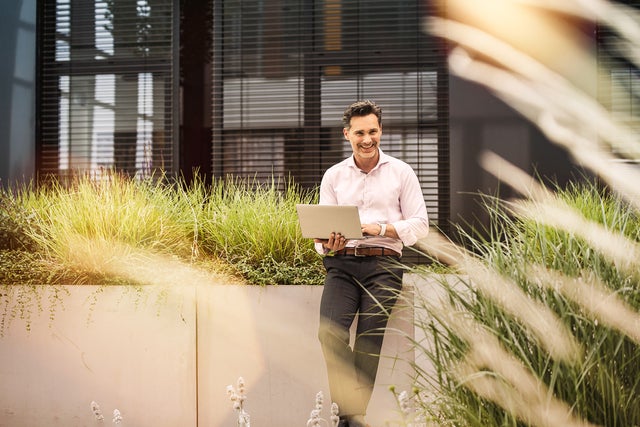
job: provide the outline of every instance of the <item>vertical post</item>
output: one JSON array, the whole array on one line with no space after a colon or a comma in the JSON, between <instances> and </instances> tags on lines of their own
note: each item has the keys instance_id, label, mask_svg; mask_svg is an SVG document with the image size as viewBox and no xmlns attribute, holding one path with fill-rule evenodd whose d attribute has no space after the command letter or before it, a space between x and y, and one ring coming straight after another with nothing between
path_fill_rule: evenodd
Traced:
<instances>
[{"instance_id":1,"label":"vertical post","mask_svg":"<svg viewBox=\"0 0 640 427\"><path fill-rule=\"evenodd\" d=\"M212 102L212 116L211 120L212 128L211 165L211 172L214 177L218 177L222 176L223 170L223 120L224 116L223 77L223 0L212 0L213 4L213 24L212 35L213 39L212 48L212 92L211 96Z\"/></svg>"}]
</instances>

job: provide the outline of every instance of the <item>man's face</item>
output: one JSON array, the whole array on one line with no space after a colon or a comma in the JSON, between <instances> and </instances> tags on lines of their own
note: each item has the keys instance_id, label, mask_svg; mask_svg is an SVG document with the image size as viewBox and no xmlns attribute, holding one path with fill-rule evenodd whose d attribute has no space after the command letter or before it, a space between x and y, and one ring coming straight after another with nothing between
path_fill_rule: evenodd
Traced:
<instances>
[{"instance_id":1,"label":"man's face","mask_svg":"<svg viewBox=\"0 0 640 427\"><path fill-rule=\"evenodd\" d=\"M351 118L349 129L343 129L344 136L350 142L356 160L365 160L373 158L377 155L380 138L382 134L382 129L375 114L371 114L366 116L356 116Z\"/></svg>"}]
</instances>

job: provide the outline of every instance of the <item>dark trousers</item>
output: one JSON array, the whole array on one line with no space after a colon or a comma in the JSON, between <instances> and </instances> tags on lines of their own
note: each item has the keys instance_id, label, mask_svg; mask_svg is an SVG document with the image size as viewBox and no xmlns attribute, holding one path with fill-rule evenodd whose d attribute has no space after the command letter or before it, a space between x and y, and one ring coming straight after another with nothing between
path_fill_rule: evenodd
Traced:
<instances>
[{"instance_id":1,"label":"dark trousers","mask_svg":"<svg viewBox=\"0 0 640 427\"><path fill-rule=\"evenodd\" d=\"M397 258L381 256L377 257L333 256L324 258L324 265L327 272L321 301L319 337L327 368L331 400L338 404L340 417L364 414L372 394L378 367L384 333L391 311L397 300L402 284L403 271L397 264ZM353 348L350 347L350 328L356 316L358 312L357 326Z\"/></svg>"}]
</instances>

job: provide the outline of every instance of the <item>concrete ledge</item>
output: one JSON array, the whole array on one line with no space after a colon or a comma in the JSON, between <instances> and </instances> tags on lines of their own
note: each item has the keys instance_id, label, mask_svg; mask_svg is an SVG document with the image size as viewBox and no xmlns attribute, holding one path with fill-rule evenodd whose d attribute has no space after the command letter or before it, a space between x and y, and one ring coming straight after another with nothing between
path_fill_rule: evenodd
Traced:
<instances>
[{"instance_id":1,"label":"concrete ledge","mask_svg":"<svg viewBox=\"0 0 640 427\"><path fill-rule=\"evenodd\" d=\"M314 405L316 392L323 391L326 401L324 416L328 417L329 394L324 363L317 338L318 312L322 287L302 286L254 286L217 285L169 287L105 287L75 286L63 287L61 296L50 287L0 287L5 303L0 350L0 426L86 426L95 423L89 402L97 401L110 424L113 408L121 411L125 426L236 426L236 415L225 390L241 376L245 379L248 396L245 407L256 426L304 426ZM410 310L398 306L385 340L378 382L370 407L369 419L378 424L398 418L396 405L388 386L395 385L399 391L411 389L412 348L405 335L413 333ZM29 316L20 315L20 307L27 308Z\"/></svg>"},{"instance_id":2,"label":"concrete ledge","mask_svg":"<svg viewBox=\"0 0 640 427\"><path fill-rule=\"evenodd\" d=\"M196 351L194 289L184 288L178 296L166 297L159 288L145 288L138 291L132 287L99 288L87 286L67 287L68 294L55 299L51 287L12 289L3 288L3 292L18 298L13 300L8 310L19 310L23 305L31 319L13 318L4 328L0 346L0 426L40 427L45 426L86 426L95 423L90 407L91 400L98 402L109 424L113 408L121 411L127 426L195 426L196 391L194 385ZM21 294L29 295L40 293L42 311L38 312L36 301L20 303Z\"/></svg>"}]
</instances>

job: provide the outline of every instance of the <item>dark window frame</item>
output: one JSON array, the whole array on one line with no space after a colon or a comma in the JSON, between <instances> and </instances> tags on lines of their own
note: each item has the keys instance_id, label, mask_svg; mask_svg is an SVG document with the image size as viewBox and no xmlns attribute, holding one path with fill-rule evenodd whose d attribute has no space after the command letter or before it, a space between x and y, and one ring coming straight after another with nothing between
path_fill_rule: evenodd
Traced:
<instances>
[{"instance_id":1,"label":"dark window frame","mask_svg":"<svg viewBox=\"0 0 640 427\"><path fill-rule=\"evenodd\" d=\"M171 37L173 41L170 54L164 56L150 55L139 58L111 56L99 50L96 45L83 44L84 54L78 58L73 57L70 46L70 58L63 60L56 60L57 40L70 41L68 36L57 32L57 0L37 0L37 38L36 133L36 169L39 177L73 175L76 171L74 166L64 172L61 168L60 147L61 130L58 124L61 118L60 101L62 94L54 87L63 76L73 77L109 75L121 78L134 74L151 74L161 82L169 99L162 102L163 115L169 119L163 121L162 129L154 129L153 135L161 135L152 139L151 169L171 172L177 170L178 152L179 104L173 99L179 91L177 75L179 64L176 58L179 45L177 15L179 11L177 2L172 2L170 7ZM130 135L113 131L114 168L120 172L136 174L135 158L131 159L131 153L135 156L136 147L127 147L136 143L136 138L141 138L136 130ZM166 43L151 40L148 44L149 49L166 47ZM92 173L97 172L81 165L80 169ZM87 145L88 152L95 148L90 141ZM99 105L98 99L91 99L92 105ZM74 30L73 23L69 23L70 31ZM70 9L73 2L82 0L70 0ZM97 59L95 55L100 55L104 58ZM95 7L93 1L89 7ZM118 108L114 104L113 111Z\"/></svg>"}]
</instances>

